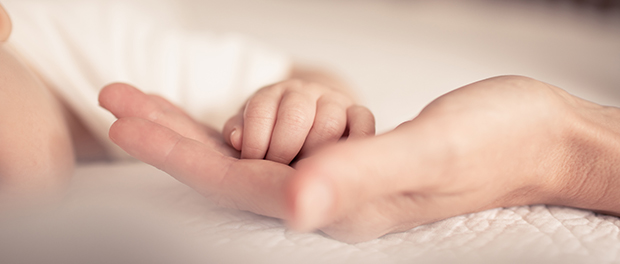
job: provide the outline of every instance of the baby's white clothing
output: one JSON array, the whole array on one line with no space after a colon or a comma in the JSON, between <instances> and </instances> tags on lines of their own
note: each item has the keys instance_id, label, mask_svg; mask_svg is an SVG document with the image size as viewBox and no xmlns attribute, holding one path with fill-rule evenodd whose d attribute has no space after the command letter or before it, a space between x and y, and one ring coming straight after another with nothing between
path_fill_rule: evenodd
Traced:
<instances>
[{"instance_id":1,"label":"baby's white clothing","mask_svg":"<svg viewBox=\"0 0 620 264\"><path fill-rule=\"evenodd\" d=\"M244 100L260 87L282 80L290 72L290 62L286 56L266 48L238 35L215 36L206 32L189 32L172 23L167 14L143 12L138 4L104 1L58 1L4 0L3 4L13 22L13 30L9 42L26 61L68 104L91 131L117 159L128 156L108 139L108 129L115 119L111 114L98 106L98 92L105 85L114 82L124 82L134 85L146 92L161 95L183 108L196 119L211 124L221 123L222 115L216 112L231 113L231 107L238 108Z\"/></svg>"}]
</instances>

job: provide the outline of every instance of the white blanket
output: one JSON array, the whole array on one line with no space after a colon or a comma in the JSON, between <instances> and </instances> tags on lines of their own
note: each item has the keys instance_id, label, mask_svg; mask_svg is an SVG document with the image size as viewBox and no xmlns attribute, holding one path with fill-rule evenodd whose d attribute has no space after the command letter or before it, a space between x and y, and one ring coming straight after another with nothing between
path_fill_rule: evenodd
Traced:
<instances>
[{"instance_id":1,"label":"white blanket","mask_svg":"<svg viewBox=\"0 0 620 264\"><path fill-rule=\"evenodd\" d=\"M456 263L617 263L620 259L620 222L618 218L575 209L540 205L496 209L452 218L358 244L347 244L330 239L319 232L307 234L288 231L281 221L245 212L215 207L206 199L162 172L142 163L94 164L78 168L75 180L66 202L57 208L26 222L8 224L0 228L0 259L3 263Z\"/></svg>"},{"instance_id":2,"label":"white blanket","mask_svg":"<svg viewBox=\"0 0 620 264\"><path fill-rule=\"evenodd\" d=\"M121 164L85 166L79 169L70 207L84 209L92 206L105 208L121 205L127 208L110 210L108 217L118 218L119 211L133 212L129 215L139 223L160 224L163 229L172 230L186 247L192 247L193 259L218 260L209 263L410 263L417 261L437 263L468 262L525 263L529 260L550 263L610 263L620 261L620 222L618 218L576 209L539 205L490 210L452 218L435 223L418 227L406 232L387 235L378 239L358 244L347 244L333 240L319 233L303 234L290 231L278 220L260 216L250 213L213 207L207 200L163 173L144 164ZM165 221L151 219L152 214L161 216ZM157 233L163 237L164 232L159 228Z\"/></svg>"}]
</instances>

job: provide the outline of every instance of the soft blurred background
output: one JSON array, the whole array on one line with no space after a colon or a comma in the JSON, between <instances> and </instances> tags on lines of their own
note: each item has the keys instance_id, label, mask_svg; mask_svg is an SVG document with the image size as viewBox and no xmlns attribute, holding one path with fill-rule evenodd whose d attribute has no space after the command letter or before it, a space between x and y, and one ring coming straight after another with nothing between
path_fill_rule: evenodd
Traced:
<instances>
[{"instance_id":1,"label":"soft blurred background","mask_svg":"<svg viewBox=\"0 0 620 264\"><path fill-rule=\"evenodd\" d=\"M395 122L411 118L425 105L439 95L469 83L496 75L512 74L525 75L556 85L584 98L606 105L620 105L620 1L520 0L437 0L433 1L399 0L186 0L175 2L184 25L190 29L249 34L269 44L282 49L301 61L328 67L339 73L358 89L369 106L377 116L379 129L384 130L396 126Z\"/></svg>"},{"instance_id":2,"label":"soft blurred background","mask_svg":"<svg viewBox=\"0 0 620 264\"><path fill-rule=\"evenodd\" d=\"M327 68L339 74L359 91L362 99L376 115L378 131L385 131L414 116L430 101L446 92L472 82L497 75L514 74L529 76L563 88L576 95L601 104L620 106L620 5L618 1L450 0L182 0L171 1L132 0L144 7L145 12L167 13L186 30L214 32L219 35L233 32L248 35L288 53L300 62ZM352 246L332 240L319 233L301 234L287 230L280 221L234 210L214 208L209 201L165 174L145 164L91 164L78 167L73 184L65 203L28 221L4 223L0 226L0 263L189 263L193 261L200 263L398 263L455 261L466 262L524 263L528 260L550 263L608 263L620 260L620 220L586 211L546 206L528 206L493 210L454 218Z\"/></svg>"}]
</instances>

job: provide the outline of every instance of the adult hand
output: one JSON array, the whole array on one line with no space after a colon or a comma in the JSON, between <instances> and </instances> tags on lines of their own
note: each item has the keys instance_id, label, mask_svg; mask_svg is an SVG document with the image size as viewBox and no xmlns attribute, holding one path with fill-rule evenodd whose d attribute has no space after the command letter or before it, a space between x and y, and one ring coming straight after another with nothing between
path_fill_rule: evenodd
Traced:
<instances>
[{"instance_id":1,"label":"adult hand","mask_svg":"<svg viewBox=\"0 0 620 264\"><path fill-rule=\"evenodd\" d=\"M352 242L362 241L458 215L499 207L535 204L556 204L610 211L608 207L601 205L604 200L617 207L618 194L612 195L606 184L615 183L618 187L617 172L618 158L606 158L599 153L617 153L617 139L594 125L594 120L601 120L600 124L610 124L604 118L618 113L618 109L602 107L575 97L556 87L526 77L504 76L489 79L465 86L441 97L431 103L414 119L385 134L375 137L345 142L329 147L298 163L297 172L288 185L289 224L298 230L307 231L318 229L337 239Z\"/></svg>"},{"instance_id":2,"label":"adult hand","mask_svg":"<svg viewBox=\"0 0 620 264\"><path fill-rule=\"evenodd\" d=\"M609 119L620 116L618 109L601 107L572 96L558 88L525 77L497 77L469 85L442 96L430 104L414 119L403 124L393 131L376 137L346 141L319 151L314 155L299 162L296 173L290 166L263 160L239 160L237 152L225 144L218 133L195 122L180 110L161 98L144 94L126 85L116 84L105 88L100 95L101 104L120 118L110 129L111 138L132 155L163 170L207 196L212 196L223 205L286 219L293 228L304 231L320 229L334 238L349 242L362 241L454 216L496 207L543 203L564 205L604 211L618 214L620 194L609 189L620 186L617 152L617 134L607 131L620 131Z\"/></svg>"},{"instance_id":3,"label":"adult hand","mask_svg":"<svg viewBox=\"0 0 620 264\"><path fill-rule=\"evenodd\" d=\"M264 160L238 160L239 153L224 142L222 135L213 129L195 121L180 109L159 96L145 94L129 85L117 83L106 86L100 93L99 100L101 105L115 115L119 119L111 126L109 134L111 140L133 156L162 170L223 206L245 210L268 216L282 218L286 215L284 201L284 181L294 173L294 169L286 165Z\"/></svg>"}]
</instances>

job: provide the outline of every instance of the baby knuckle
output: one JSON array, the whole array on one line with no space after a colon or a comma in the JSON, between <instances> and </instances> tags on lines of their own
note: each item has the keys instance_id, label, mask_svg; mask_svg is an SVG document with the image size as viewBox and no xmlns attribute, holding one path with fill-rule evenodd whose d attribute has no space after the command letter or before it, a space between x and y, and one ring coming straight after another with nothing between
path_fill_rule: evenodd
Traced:
<instances>
[{"instance_id":1,"label":"baby knuckle","mask_svg":"<svg viewBox=\"0 0 620 264\"><path fill-rule=\"evenodd\" d=\"M307 114L297 108L294 108L290 109L286 110L288 111L284 111L281 117L282 122L288 127L292 129L302 129L306 127L308 123L309 118Z\"/></svg>"},{"instance_id":2,"label":"baby knuckle","mask_svg":"<svg viewBox=\"0 0 620 264\"><path fill-rule=\"evenodd\" d=\"M314 127L316 133L320 136L324 138L329 138L335 136L341 136L344 131L346 125L339 118L335 117L328 117L316 123Z\"/></svg>"},{"instance_id":3,"label":"baby knuckle","mask_svg":"<svg viewBox=\"0 0 620 264\"><path fill-rule=\"evenodd\" d=\"M271 107L266 107L262 105L253 104L249 104L245 111L244 112L244 119L249 120L270 120L274 119L274 117L276 110Z\"/></svg>"}]
</instances>

